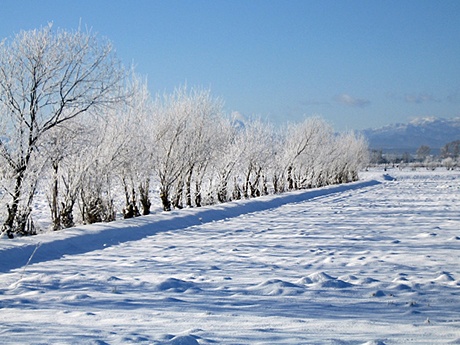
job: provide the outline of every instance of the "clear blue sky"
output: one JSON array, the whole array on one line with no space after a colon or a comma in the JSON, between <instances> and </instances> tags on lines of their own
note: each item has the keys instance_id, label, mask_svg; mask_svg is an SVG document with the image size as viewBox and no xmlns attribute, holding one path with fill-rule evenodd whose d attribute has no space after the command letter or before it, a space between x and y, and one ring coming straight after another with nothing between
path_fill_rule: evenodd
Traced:
<instances>
[{"instance_id":1,"label":"clear blue sky","mask_svg":"<svg viewBox=\"0 0 460 345\"><path fill-rule=\"evenodd\" d=\"M447 118L460 116L460 0L384 0L333 1L323 0L122 0L0 0L0 38L10 37L22 30L39 28L52 21L55 28L75 30L80 23L112 41L119 56L126 65L134 64L138 73L147 75L152 94L167 92L182 84L210 88L214 96L223 98L227 111L237 111L246 116L256 115L276 123L302 120L304 116L319 115L334 125L337 130L377 127L396 122L406 122L415 117L435 116Z\"/></svg>"}]
</instances>

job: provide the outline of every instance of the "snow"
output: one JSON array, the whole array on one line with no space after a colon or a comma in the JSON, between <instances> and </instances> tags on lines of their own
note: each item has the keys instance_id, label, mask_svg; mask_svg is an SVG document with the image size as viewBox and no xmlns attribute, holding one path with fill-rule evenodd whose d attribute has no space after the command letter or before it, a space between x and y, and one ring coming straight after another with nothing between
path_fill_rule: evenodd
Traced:
<instances>
[{"instance_id":1,"label":"snow","mask_svg":"<svg viewBox=\"0 0 460 345\"><path fill-rule=\"evenodd\" d=\"M106 224L99 224L12 240L0 239L0 331L2 343L33 344L223 344L460 344L460 273L458 267L460 243L460 171L391 171L362 173L363 182L236 202L199 209L188 209Z\"/></svg>"}]
</instances>

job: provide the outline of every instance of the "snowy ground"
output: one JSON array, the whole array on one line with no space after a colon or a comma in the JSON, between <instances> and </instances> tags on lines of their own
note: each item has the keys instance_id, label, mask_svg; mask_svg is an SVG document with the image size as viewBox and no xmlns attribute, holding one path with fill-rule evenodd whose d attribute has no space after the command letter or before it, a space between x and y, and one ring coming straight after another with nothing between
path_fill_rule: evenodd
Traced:
<instances>
[{"instance_id":1,"label":"snowy ground","mask_svg":"<svg viewBox=\"0 0 460 345\"><path fill-rule=\"evenodd\" d=\"M272 197L210 208L149 216L126 222L80 228L22 239L0 241L0 342L24 344L177 344L460 344L460 172L429 171L409 172L389 171L396 181L382 178L382 173L366 173L364 179L379 178L381 183L372 182L306 192L284 197Z\"/></svg>"}]
</instances>

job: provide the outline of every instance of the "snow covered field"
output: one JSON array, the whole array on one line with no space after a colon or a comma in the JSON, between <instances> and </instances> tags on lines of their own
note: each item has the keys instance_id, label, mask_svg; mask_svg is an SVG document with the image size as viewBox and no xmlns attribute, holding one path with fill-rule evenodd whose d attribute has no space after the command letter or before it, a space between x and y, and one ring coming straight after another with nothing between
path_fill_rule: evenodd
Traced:
<instances>
[{"instance_id":1,"label":"snow covered field","mask_svg":"<svg viewBox=\"0 0 460 345\"><path fill-rule=\"evenodd\" d=\"M383 173L364 173L363 178L372 182L297 193L289 196L270 197L194 210L186 210L104 225L96 225L14 240L0 239L0 343L8 344L215 344L460 344L460 172L432 171L405 172L389 171L396 181L383 178Z\"/></svg>"}]
</instances>

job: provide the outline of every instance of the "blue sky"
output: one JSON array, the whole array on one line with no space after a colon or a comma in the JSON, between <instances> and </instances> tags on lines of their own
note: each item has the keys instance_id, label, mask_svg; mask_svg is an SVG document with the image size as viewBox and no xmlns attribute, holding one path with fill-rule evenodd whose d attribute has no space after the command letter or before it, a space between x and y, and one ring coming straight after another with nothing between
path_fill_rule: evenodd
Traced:
<instances>
[{"instance_id":1,"label":"blue sky","mask_svg":"<svg viewBox=\"0 0 460 345\"><path fill-rule=\"evenodd\" d=\"M1 0L0 38L12 37L18 31L39 28L52 21L55 28L74 30L81 24L113 42L119 56L126 65L134 64L138 73L147 75L152 94L168 92L183 84L211 89L214 96L223 98L227 112L237 111L246 116L259 116L276 124L302 120L305 116L320 115L338 130L377 127L392 123L409 121L414 117L434 116L447 118L460 116L460 1L388 0L313 1L309 0L142 0Z\"/></svg>"}]
</instances>

